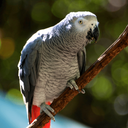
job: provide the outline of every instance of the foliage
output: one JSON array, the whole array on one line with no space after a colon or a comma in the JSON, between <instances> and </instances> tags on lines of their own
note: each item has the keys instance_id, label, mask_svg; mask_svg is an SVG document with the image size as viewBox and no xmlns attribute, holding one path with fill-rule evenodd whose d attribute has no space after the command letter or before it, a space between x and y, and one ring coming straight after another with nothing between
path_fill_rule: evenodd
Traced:
<instances>
[{"instance_id":1,"label":"foliage","mask_svg":"<svg viewBox=\"0 0 128 128\"><path fill-rule=\"evenodd\" d=\"M19 59L21 51L27 39L33 34L40 29L46 28L56 24L68 13L72 11L90 11L96 14L99 20L100 36L98 43L87 46L87 67L94 63L101 53L117 38L124 29L128 22L128 9L127 0L62 0L2 0L0 2L0 90L7 92L6 98L9 98L11 94L13 97L13 102L17 103L18 101L14 99L22 100L22 98L19 90L18 73L17 66ZM106 68L101 71L87 86L85 95L79 94L61 113L76 120L91 126L95 128L103 128L107 127L114 128L124 128L128 127L128 119L127 121L128 113L128 64L127 60L128 52L128 48L125 48L121 53L108 64Z\"/></svg>"}]
</instances>

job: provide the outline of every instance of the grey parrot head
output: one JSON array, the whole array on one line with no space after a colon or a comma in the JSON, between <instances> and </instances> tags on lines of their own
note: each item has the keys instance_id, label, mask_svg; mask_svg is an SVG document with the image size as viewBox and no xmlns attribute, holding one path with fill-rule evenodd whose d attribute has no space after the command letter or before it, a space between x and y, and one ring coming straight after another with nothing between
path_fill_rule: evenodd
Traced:
<instances>
[{"instance_id":1,"label":"grey parrot head","mask_svg":"<svg viewBox=\"0 0 128 128\"><path fill-rule=\"evenodd\" d=\"M92 40L96 40L94 41L96 42L99 36L99 29L98 27L99 23L95 14L94 14L90 12L85 11L81 12L72 12L66 15L66 17L59 23L61 27L62 25L63 27L62 29L68 33L69 35L72 34L80 36L78 37L80 38L84 40L85 40L85 42L86 44L91 43Z\"/></svg>"}]
</instances>

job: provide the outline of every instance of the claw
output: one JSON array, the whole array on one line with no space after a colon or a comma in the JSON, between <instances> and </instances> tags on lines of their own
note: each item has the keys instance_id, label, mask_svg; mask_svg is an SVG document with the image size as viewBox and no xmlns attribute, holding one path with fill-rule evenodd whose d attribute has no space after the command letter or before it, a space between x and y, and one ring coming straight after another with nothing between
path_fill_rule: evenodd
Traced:
<instances>
[{"instance_id":1,"label":"claw","mask_svg":"<svg viewBox=\"0 0 128 128\"><path fill-rule=\"evenodd\" d=\"M83 89L80 91L75 81L76 80L69 80L67 83L67 87L71 88L69 89L74 89L74 87L76 91L77 89L79 93L85 94L85 90Z\"/></svg>"},{"instance_id":2,"label":"claw","mask_svg":"<svg viewBox=\"0 0 128 128\"><path fill-rule=\"evenodd\" d=\"M55 120L54 116L49 112L52 111L50 112L55 113L54 109L50 106L44 103L42 103L40 107L40 114L43 110L45 114L46 113L54 122Z\"/></svg>"},{"instance_id":3,"label":"claw","mask_svg":"<svg viewBox=\"0 0 128 128\"><path fill-rule=\"evenodd\" d=\"M73 85L68 81L67 83L67 87L70 87L68 88L73 89Z\"/></svg>"},{"instance_id":4,"label":"claw","mask_svg":"<svg viewBox=\"0 0 128 128\"><path fill-rule=\"evenodd\" d=\"M85 90L83 88L82 90L78 90L79 93L85 94Z\"/></svg>"},{"instance_id":5,"label":"claw","mask_svg":"<svg viewBox=\"0 0 128 128\"><path fill-rule=\"evenodd\" d=\"M67 83L67 87L70 87L71 89L75 88L75 90L78 90L79 89L75 81L76 80L69 80Z\"/></svg>"}]
</instances>

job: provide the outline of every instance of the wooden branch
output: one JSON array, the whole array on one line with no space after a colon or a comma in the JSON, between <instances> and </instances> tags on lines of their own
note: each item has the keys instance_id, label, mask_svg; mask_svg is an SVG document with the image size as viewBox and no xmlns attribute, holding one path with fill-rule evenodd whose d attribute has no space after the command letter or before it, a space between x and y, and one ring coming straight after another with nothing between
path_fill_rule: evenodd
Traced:
<instances>
[{"instance_id":1,"label":"wooden branch","mask_svg":"<svg viewBox=\"0 0 128 128\"><path fill-rule=\"evenodd\" d=\"M95 63L90 66L80 78L76 80L76 82L80 90L86 86L102 69L110 62L113 58L127 46L128 46L128 24L124 31L114 43L99 57ZM68 88L66 88L64 92L56 99L55 99L51 105L51 107L57 112L52 114L55 115L65 107L78 93L78 91L75 91ZM51 119L44 113L42 113L39 117L32 122L27 128L41 128Z\"/></svg>"}]
</instances>

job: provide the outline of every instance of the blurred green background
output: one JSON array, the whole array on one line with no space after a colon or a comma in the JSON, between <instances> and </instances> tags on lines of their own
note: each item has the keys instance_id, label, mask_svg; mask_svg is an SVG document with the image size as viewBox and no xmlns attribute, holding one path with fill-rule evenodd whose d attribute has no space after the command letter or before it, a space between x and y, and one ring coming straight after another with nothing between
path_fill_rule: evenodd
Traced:
<instances>
[{"instance_id":1,"label":"blurred green background","mask_svg":"<svg viewBox=\"0 0 128 128\"><path fill-rule=\"evenodd\" d=\"M94 63L104 50L110 46L118 37L122 32L128 23L128 0L1 0L0 3L0 92L6 92L5 98L9 99L13 102L17 104L23 105L22 98L19 90L19 86L17 65L20 57L20 53L24 45L29 37L37 31L54 25L64 18L66 14L72 11L90 11L96 14L99 22L100 34L100 38L96 44L92 44L87 46L87 68L93 63ZM128 48L126 48L118 55L86 86L86 95L79 94L67 105L65 109L59 113L62 114L94 128L128 128L128 59Z\"/></svg>"}]
</instances>

